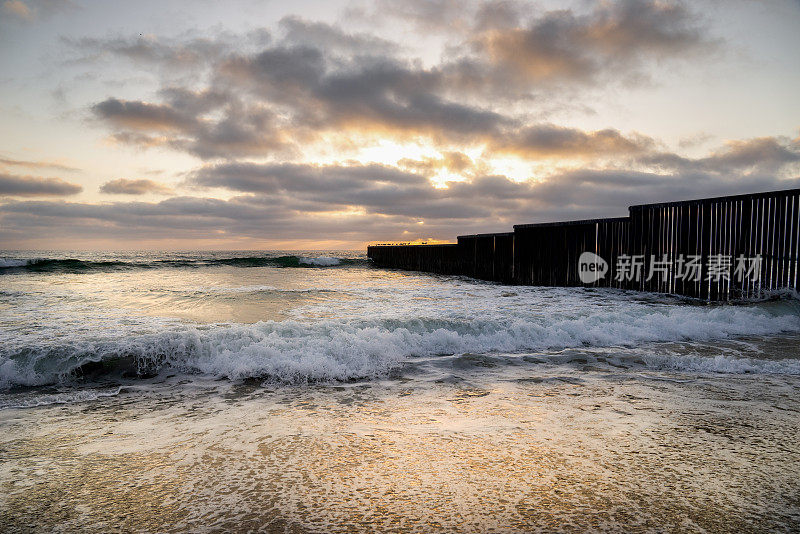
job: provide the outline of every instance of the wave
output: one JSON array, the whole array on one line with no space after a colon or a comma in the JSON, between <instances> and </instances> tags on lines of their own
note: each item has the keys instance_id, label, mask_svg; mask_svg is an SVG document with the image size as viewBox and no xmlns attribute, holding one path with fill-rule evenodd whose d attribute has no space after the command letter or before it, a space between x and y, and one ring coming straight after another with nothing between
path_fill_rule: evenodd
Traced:
<instances>
[{"instance_id":1,"label":"wave","mask_svg":"<svg viewBox=\"0 0 800 534\"><path fill-rule=\"evenodd\" d=\"M326 256L310 257L285 255L283 256L264 256L186 259L165 259L150 261L122 261L118 260L98 261L71 259L34 258L26 259L0 258L0 274L7 274L19 272L28 272L79 273L83 272L172 267L201 267L216 266L259 267L306 268L369 265L368 259L352 258L342 258Z\"/></svg>"},{"instance_id":2,"label":"wave","mask_svg":"<svg viewBox=\"0 0 800 534\"><path fill-rule=\"evenodd\" d=\"M300 263L304 265L308 265L326 267L340 265L342 261L340 258L331 257L327 256L323 256L319 257L300 257Z\"/></svg>"},{"instance_id":3,"label":"wave","mask_svg":"<svg viewBox=\"0 0 800 534\"><path fill-rule=\"evenodd\" d=\"M307 257L288 255L287 256L269 257L236 257L219 259L201 260L191 264L198 265L226 265L242 267L256 267L265 266L288 267L327 267L343 265L350 265L367 264L366 260L349 258L338 258L325 256L315 257Z\"/></svg>"},{"instance_id":4,"label":"wave","mask_svg":"<svg viewBox=\"0 0 800 534\"><path fill-rule=\"evenodd\" d=\"M791 301L757 306L732 306L710 307L688 306L609 310L597 307L577 317L545 315L523 319L493 320L489 319L457 320L423 318L362 321L326 320L308 324L296 321L262 322L251 325L233 324L202 327L178 327L146 335L117 333L104 339L68 338L53 341L47 346L20 338L0 346L0 387L45 385L78 379L91 380L106 376L133 377L155 376L165 370L233 379L264 378L283 383L354 380L384 376L415 357L485 353L525 354L548 352L544 360L557 363L552 353L569 348L635 347L662 342L703 342L783 333L800 334L800 305ZM708 356L678 353L637 358L650 368L703 372L800 374L800 359L780 360L745 359L728 356L716 360Z\"/></svg>"},{"instance_id":5,"label":"wave","mask_svg":"<svg viewBox=\"0 0 800 534\"><path fill-rule=\"evenodd\" d=\"M49 394L39 394L31 396L15 396L8 398L0 398L0 409L19 409L40 407L61 404L70 404L82 402L94 401L103 398L113 397L119 395L123 388L119 386L115 388L106 390L97 390L91 389Z\"/></svg>"},{"instance_id":6,"label":"wave","mask_svg":"<svg viewBox=\"0 0 800 534\"><path fill-rule=\"evenodd\" d=\"M10 259L0 258L0 268L12 268L23 267L27 265L32 260L22 259Z\"/></svg>"},{"instance_id":7,"label":"wave","mask_svg":"<svg viewBox=\"0 0 800 534\"><path fill-rule=\"evenodd\" d=\"M33 259L0 259L0 273L24 270L31 272L79 272L93 270L111 269L123 267L127 265L134 265L127 262L117 261L92 261L73 259L58 259L37 258ZM143 267L147 264L141 264Z\"/></svg>"},{"instance_id":8,"label":"wave","mask_svg":"<svg viewBox=\"0 0 800 534\"><path fill-rule=\"evenodd\" d=\"M704 356L693 354L667 354L665 355L648 355L643 360L648 369L694 373L747 374L761 374L800 375L800 359L771 360L745 357L736 357L728 355Z\"/></svg>"}]
</instances>

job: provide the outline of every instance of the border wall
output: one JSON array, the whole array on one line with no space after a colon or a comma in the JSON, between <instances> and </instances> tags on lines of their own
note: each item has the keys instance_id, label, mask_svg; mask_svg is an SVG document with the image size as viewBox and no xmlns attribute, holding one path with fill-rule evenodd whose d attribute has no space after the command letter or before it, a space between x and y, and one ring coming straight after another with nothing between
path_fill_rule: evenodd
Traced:
<instances>
[{"instance_id":1,"label":"border wall","mask_svg":"<svg viewBox=\"0 0 800 534\"><path fill-rule=\"evenodd\" d=\"M798 291L798 258L800 254L800 189L684 201L631 206L627 217L516 225L513 232L458 236L456 244L415 245L377 245L368 247L367 254L376 266L454 275L461 275L508 284L559 286L611 287L682 295L712 301L764 296L765 292L788 288ZM579 259L587 251L599 257L607 270L602 277L588 283L582 281Z\"/></svg>"}]
</instances>

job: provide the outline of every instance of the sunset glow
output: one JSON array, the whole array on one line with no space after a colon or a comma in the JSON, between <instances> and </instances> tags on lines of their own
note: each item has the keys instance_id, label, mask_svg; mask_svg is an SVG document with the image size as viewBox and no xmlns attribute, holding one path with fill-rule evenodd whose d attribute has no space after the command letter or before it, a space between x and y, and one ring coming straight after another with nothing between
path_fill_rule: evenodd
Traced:
<instances>
[{"instance_id":1,"label":"sunset glow","mask_svg":"<svg viewBox=\"0 0 800 534\"><path fill-rule=\"evenodd\" d=\"M310 246L358 248L374 240L453 239L457 233L478 233L519 223L622 214L629 204L796 187L800 170L800 71L797 56L800 9L796 2L668 3L633 0L618 3L432 2L363 2L271 4L244 2L235 10L197 9L177 1L168 11L95 2L19 1L3 3L0 30L4 78L0 81L0 245L6 248L262 248Z\"/></svg>"}]
</instances>

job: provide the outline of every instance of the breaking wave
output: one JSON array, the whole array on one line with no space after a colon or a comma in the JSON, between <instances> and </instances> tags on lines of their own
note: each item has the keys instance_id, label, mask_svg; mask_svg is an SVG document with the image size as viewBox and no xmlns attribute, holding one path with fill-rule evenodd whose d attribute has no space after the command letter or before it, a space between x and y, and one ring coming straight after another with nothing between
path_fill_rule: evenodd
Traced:
<instances>
[{"instance_id":1,"label":"breaking wave","mask_svg":"<svg viewBox=\"0 0 800 534\"><path fill-rule=\"evenodd\" d=\"M181 259L166 259L151 261L94 261L69 258L65 259L37 258L22 259L8 258L0 258L0 274L9 274L17 272L73 273L135 269L148 269L168 267L203 267L212 266L261 267L304 268L367 265L369 260L358 258L342 258L326 256L310 257L291 255L282 256L252 256L242 257Z\"/></svg>"},{"instance_id":2,"label":"breaking wave","mask_svg":"<svg viewBox=\"0 0 800 534\"><path fill-rule=\"evenodd\" d=\"M38 272L75 272L93 270L105 270L123 267L127 265L138 265L136 264L118 261L90 261L74 259L58 259L37 258L33 259L0 259L0 273L17 271ZM139 264L144 267L149 264Z\"/></svg>"},{"instance_id":3,"label":"breaking wave","mask_svg":"<svg viewBox=\"0 0 800 534\"><path fill-rule=\"evenodd\" d=\"M572 318L548 315L503 320L495 319L454 320L425 318L360 321L327 320L307 323L292 320L196 327L175 327L144 335L121 331L96 339L86 339L85 335L64 338L47 344L16 339L0 346L0 387L31 386L115 376L132 378L153 376L166 371L234 379L257 377L288 384L321 381L342 381L384 376L404 364L413 364L416 357L437 358L470 353L536 354L543 362L558 363L557 351L573 348L588 350L594 347L638 347L667 342L703 342L787 333L800 334L800 305L795 300L761 305L708 307L698 306L617 309L591 308ZM705 356L698 352L671 353L655 350L633 360L646 368L708 373L800 374L800 359L789 358L781 360L727 356Z\"/></svg>"}]
</instances>

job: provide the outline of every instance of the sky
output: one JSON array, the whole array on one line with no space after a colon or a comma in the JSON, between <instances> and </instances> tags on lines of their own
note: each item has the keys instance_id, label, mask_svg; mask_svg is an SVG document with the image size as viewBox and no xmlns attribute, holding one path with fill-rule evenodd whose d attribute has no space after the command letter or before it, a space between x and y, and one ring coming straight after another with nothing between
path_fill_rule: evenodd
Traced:
<instances>
[{"instance_id":1,"label":"sky","mask_svg":"<svg viewBox=\"0 0 800 534\"><path fill-rule=\"evenodd\" d=\"M800 4L799 0L591 1L560 2L417 0L255 2L165 1L0 0L0 249L58 249L155 250L358 249L373 241L452 241L457 235L509 230L516 224L626 215L628 205L800 187Z\"/></svg>"}]
</instances>

